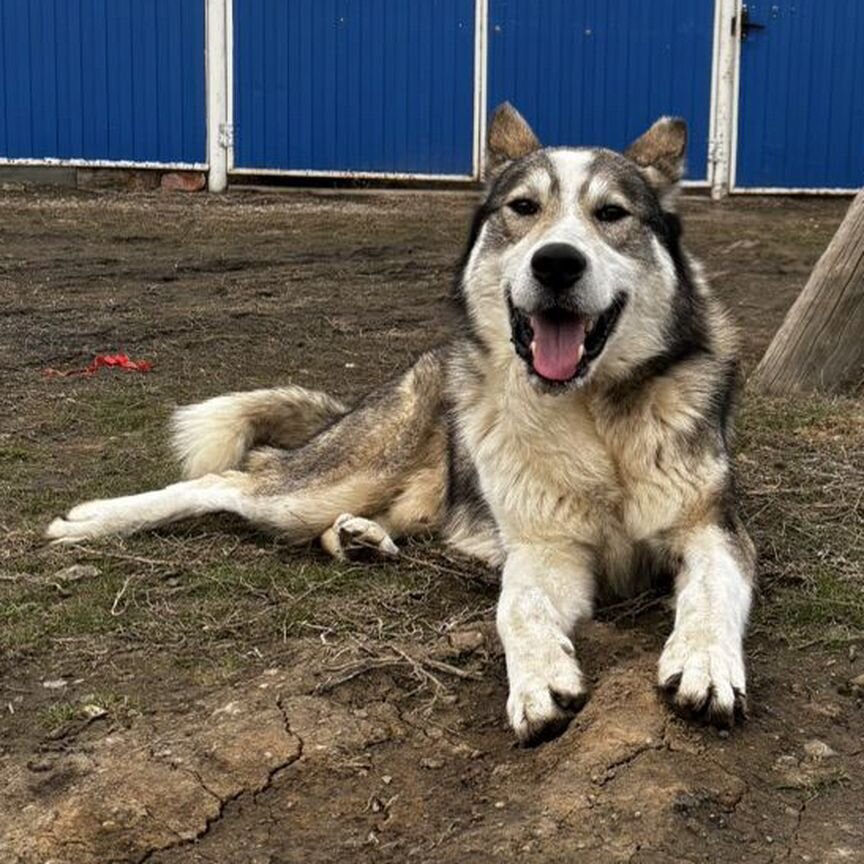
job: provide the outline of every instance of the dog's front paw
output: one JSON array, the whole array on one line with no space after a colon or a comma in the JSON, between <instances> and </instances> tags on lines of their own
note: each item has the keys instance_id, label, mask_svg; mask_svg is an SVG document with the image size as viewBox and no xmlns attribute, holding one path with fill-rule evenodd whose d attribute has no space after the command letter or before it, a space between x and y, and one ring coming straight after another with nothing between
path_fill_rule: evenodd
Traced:
<instances>
[{"instance_id":1,"label":"dog's front paw","mask_svg":"<svg viewBox=\"0 0 864 864\"><path fill-rule=\"evenodd\" d=\"M725 727L733 725L736 718L746 716L746 682L743 649L740 639L733 637L725 639L703 633L681 632L675 630L667 642L660 659L658 669L658 684L667 695L676 712L689 719L703 720L715 725Z\"/></svg>"},{"instance_id":2,"label":"dog's front paw","mask_svg":"<svg viewBox=\"0 0 864 864\"><path fill-rule=\"evenodd\" d=\"M573 656L572 646L567 640L569 648L556 646L549 655L520 658L518 667L510 672L510 691L507 703L507 711L511 725L522 744L531 745L555 738L563 732L587 700L588 694L579 665Z\"/></svg>"}]
</instances>

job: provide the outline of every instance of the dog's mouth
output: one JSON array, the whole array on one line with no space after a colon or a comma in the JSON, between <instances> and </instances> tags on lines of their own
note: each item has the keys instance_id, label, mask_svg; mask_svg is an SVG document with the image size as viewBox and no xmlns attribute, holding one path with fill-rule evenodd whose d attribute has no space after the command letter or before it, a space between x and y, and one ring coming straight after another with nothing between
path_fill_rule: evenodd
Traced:
<instances>
[{"instance_id":1,"label":"dog's mouth","mask_svg":"<svg viewBox=\"0 0 864 864\"><path fill-rule=\"evenodd\" d=\"M545 382L555 385L563 385L583 378L602 352L618 321L627 299L623 296L617 297L606 311L595 317L586 316L560 307L556 307L529 314L515 307L508 293L512 338L516 352L526 363L532 373Z\"/></svg>"}]
</instances>

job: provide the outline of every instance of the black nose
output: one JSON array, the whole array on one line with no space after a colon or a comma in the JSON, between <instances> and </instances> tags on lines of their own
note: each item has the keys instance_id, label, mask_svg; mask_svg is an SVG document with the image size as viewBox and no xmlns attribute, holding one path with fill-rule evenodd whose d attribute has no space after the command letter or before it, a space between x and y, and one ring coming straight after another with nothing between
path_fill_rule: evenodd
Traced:
<instances>
[{"instance_id":1,"label":"black nose","mask_svg":"<svg viewBox=\"0 0 864 864\"><path fill-rule=\"evenodd\" d=\"M570 244L557 242L544 245L535 252L531 260L531 265L534 276L542 285L556 291L561 291L571 287L580 279L587 267L587 259L579 250Z\"/></svg>"}]
</instances>

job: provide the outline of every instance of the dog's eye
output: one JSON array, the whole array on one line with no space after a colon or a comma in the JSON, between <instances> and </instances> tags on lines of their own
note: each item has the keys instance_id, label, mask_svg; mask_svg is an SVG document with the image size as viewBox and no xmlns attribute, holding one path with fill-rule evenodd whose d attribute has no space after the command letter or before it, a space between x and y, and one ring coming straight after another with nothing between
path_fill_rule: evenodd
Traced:
<instances>
[{"instance_id":1,"label":"dog's eye","mask_svg":"<svg viewBox=\"0 0 864 864\"><path fill-rule=\"evenodd\" d=\"M518 198L508 202L507 206L515 213L520 216L528 216L536 214L539 210L539 204L531 199L525 198Z\"/></svg>"},{"instance_id":2,"label":"dog's eye","mask_svg":"<svg viewBox=\"0 0 864 864\"><path fill-rule=\"evenodd\" d=\"M629 212L624 208L618 205L612 204L607 204L596 210L594 215L600 222L617 222L629 215Z\"/></svg>"}]
</instances>

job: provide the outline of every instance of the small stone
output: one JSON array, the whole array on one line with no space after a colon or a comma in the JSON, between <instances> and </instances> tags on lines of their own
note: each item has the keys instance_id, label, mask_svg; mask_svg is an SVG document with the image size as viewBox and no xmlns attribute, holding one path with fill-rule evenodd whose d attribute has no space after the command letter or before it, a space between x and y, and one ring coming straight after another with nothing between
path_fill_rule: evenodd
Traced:
<instances>
[{"instance_id":1,"label":"small stone","mask_svg":"<svg viewBox=\"0 0 864 864\"><path fill-rule=\"evenodd\" d=\"M51 679L45 680L42 683L43 688L51 690L57 690L62 689L66 687L68 683L65 679Z\"/></svg>"},{"instance_id":2,"label":"small stone","mask_svg":"<svg viewBox=\"0 0 864 864\"><path fill-rule=\"evenodd\" d=\"M56 572L53 577L56 580L62 582L73 582L89 578L94 578L100 575L101 571L93 565L75 564Z\"/></svg>"},{"instance_id":3,"label":"small stone","mask_svg":"<svg viewBox=\"0 0 864 864\"><path fill-rule=\"evenodd\" d=\"M444 761L439 758L424 758L420 760L420 767L430 770L438 770L444 766Z\"/></svg>"},{"instance_id":4,"label":"small stone","mask_svg":"<svg viewBox=\"0 0 864 864\"><path fill-rule=\"evenodd\" d=\"M504 801L498 801L494 803L495 810L496 809L503 809L506 805Z\"/></svg>"},{"instance_id":5,"label":"small stone","mask_svg":"<svg viewBox=\"0 0 864 864\"><path fill-rule=\"evenodd\" d=\"M729 730L725 729L719 729L717 733L718 737L719 738L724 740L729 738L730 734Z\"/></svg>"},{"instance_id":6,"label":"small stone","mask_svg":"<svg viewBox=\"0 0 864 864\"><path fill-rule=\"evenodd\" d=\"M864 689L864 674L860 674L850 679L850 684L854 687Z\"/></svg>"},{"instance_id":7,"label":"small stone","mask_svg":"<svg viewBox=\"0 0 864 864\"><path fill-rule=\"evenodd\" d=\"M804 752L810 760L818 762L824 759L833 757L837 755L835 751L826 743L817 739L812 739L803 745Z\"/></svg>"},{"instance_id":8,"label":"small stone","mask_svg":"<svg viewBox=\"0 0 864 864\"><path fill-rule=\"evenodd\" d=\"M448 634L448 640L451 647L460 654L470 654L475 652L482 647L485 641L484 634L478 630L463 630L459 631L454 631Z\"/></svg>"},{"instance_id":9,"label":"small stone","mask_svg":"<svg viewBox=\"0 0 864 864\"><path fill-rule=\"evenodd\" d=\"M33 759L27 762L27 768L34 773L43 773L51 770L53 766L53 763L47 759Z\"/></svg>"},{"instance_id":10,"label":"small stone","mask_svg":"<svg viewBox=\"0 0 864 864\"><path fill-rule=\"evenodd\" d=\"M857 658L858 652L856 645L853 644L848 647L848 661L853 664Z\"/></svg>"},{"instance_id":11,"label":"small stone","mask_svg":"<svg viewBox=\"0 0 864 864\"><path fill-rule=\"evenodd\" d=\"M84 716L89 719L97 719L106 715L107 711L103 706L93 703L82 705L81 711Z\"/></svg>"},{"instance_id":12,"label":"small stone","mask_svg":"<svg viewBox=\"0 0 864 864\"><path fill-rule=\"evenodd\" d=\"M389 785L392 781L392 776L388 775L384 775L380 778L385 785Z\"/></svg>"}]
</instances>

